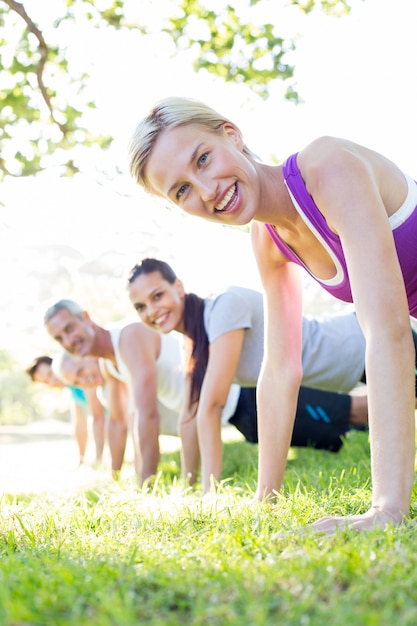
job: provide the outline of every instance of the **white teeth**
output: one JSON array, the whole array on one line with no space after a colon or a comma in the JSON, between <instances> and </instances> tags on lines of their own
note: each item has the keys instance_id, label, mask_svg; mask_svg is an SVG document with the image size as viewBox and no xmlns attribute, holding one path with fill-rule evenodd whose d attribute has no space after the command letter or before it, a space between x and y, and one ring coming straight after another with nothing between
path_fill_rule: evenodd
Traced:
<instances>
[{"instance_id":1,"label":"white teeth","mask_svg":"<svg viewBox=\"0 0 417 626\"><path fill-rule=\"evenodd\" d=\"M216 208L215 207L216 211L223 211L235 193L236 187L234 184L233 187L228 191L226 195Z\"/></svg>"}]
</instances>

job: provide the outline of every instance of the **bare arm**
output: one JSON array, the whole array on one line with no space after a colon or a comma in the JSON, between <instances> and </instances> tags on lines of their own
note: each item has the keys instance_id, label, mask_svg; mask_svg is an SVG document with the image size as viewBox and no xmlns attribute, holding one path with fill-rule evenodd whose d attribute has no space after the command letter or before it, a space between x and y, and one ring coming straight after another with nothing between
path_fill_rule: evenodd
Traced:
<instances>
[{"instance_id":1,"label":"bare arm","mask_svg":"<svg viewBox=\"0 0 417 626\"><path fill-rule=\"evenodd\" d=\"M71 398L70 403L70 408L74 426L74 432L76 440L78 445L80 457L80 462L82 463L86 452L88 437L88 433L87 416L84 407Z\"/></svg>"},{"instance_id":2,"label":"bare arm","mask_svg":"<svg viewBox=\"0 0 417 626\"><path fill-rule=\"evenodd\" d=\"M108 399L109 418L108 431L108 441L112 462L112 471L117 472L121 469L124 457L128 430L128 390L127 385L109 374L107 369L105 369L106 387Z\"/></svg>"},{"instance_id":3,"label":"bare arm","mask_svg":"<svg viewBox=\"0 0 417 626\"><path fill-rule=\"evenodd\" d=\"M241 353L244 335L244 329L238 329L225 333L210 344L208 365L201 390L197 413L197 421L198 437L202 463L202 486L205 493L210 489L212 478L219 482L221 476L222 458L221 417L236 371Z\"/></svg>"},{"instance_id":4,"label":"bare arm","mask_svg":"<svg viewBox=\"0 0 417 626\"><path fill-rule=\"evenodd\" d=\"M112 377L106 374L106 383L108 398L108 407L111 420L118 422L127 426L128 422L128 392L127 385L119 380Z\"/></svg>"},{"instance_id":5,"label":"bare arm","mask_svg":"<svg viewBox=\"0 0 417 626\"><path fill-rule=\"evenodd\" d=\"M184 407L179 422L179 433L181 440L181 453L182 477L185 483L193 486L197 479L200 461L200 452L198 440L196 414L198 405L195 402L191 407L189 402L190 394L190 379L187 375Z\"/></svg>"},{"instance_id":6,"label":"bare arm","mask_svg":"<svg viewBox=\"0 0 417 626\"><path fill-rule=\"evenodd\" d=\"M104 407L97 394L97 387L93 388L89 388L85 389L85 392L87 399L90 412L93 418L93 431L96 453L96 462L100 462L103 454L105 441L105 432L106 420Z\"/></svg>"},{"instance_id":7,"label":"bare arm","mask_svg":"<svg viewBox=\"0 0 417 626\"><path fill-rule=\"evenodd\" d=\"M308 150L300 158L299 164L309 189L323 213L341 238L349 272L353 296L359 320L367 342L366 356L373 491L372 507L365 515L339 520L327 519L318 523L319 528L330 531L339 524L348 522L358 528L367 527L392 521L398 524L409 511L410 496L414 473L415 444L414 439L414 349L409 328L408 308L403 280L387 215L390 197L381 191L388 187L391 178L394 191L398 186L398 172L396 167L366 151L356 150L344 144L334 147L324 145L320 158L309 165L311 158Z\"/></svg>"},{"instance_id":8,"label":"bare arm","mask_svg":"<svg viewBox=\"0 0 417 626\"><path fill-rule=\"evenodd\" d=\"M159 345L160 339L157 334L140 324L134 324L123 329L120 340L120 353L130 373L131 379L131 390L138 419L139 442L142 466L140 479L142 483L148 478L156 474L160 458L159 439L159 415L157 407L157 345Z\"/></svg>"},{"instance_id":9,"label":"bare arm","mask_svg":"<svg viewBox=\"0 0 417 626\"><path fill-rule=\"evenodd\" d=\"M100 417L104 415L104 408L102 404L97 396L97 388L87 388L84 390L88 402L89 410L93 418Z\"/></svg>"},{"instance_id":10,"label":"bare arm","mask_svg":"<svg viewBox=\"0 0 417 626\"><path fill-rule=\"evenodd\" d=\"M71 398L70 403L70 410L71 416L75 423L82 423L87 421L87 417L85 413L84 409L82 405L77 403L73 398Z\"/></svg>"},{"instance_id":11,"label":"bare arm","mask_svg":"<svg viewBox=\"0 0 417 626\"><path fill-rule=\"evenodd\" d=\"M264 359L257 387L259 451L258 466L258 480L257 495L258 499L271 496L281 488L291 439L297 403L298 393L302 377L301 358L301 327L302 316L301 285L298 267L283 260L270 238L263 224L254 223L252 229L252 242L264 289L265 299L265 344Z\"/></svg>"}]
</instances>

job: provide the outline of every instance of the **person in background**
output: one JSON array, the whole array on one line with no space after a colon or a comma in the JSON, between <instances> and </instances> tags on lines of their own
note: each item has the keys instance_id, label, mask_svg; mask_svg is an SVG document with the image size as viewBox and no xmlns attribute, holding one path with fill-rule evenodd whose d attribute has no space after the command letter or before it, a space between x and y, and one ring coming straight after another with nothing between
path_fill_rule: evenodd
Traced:
<instances>
[{"instance_id":1,"label":"person in background","mask_svg":"<svg viewBox=\"0 0 417 626\"><path fill-rule=\"evenodd\" d=\"M70 401L70 413L72 422L74 426L74 434L78 446L80 466L84 461L88 440L88 416L91 415L93 422L92 427L95 446L95 463L100 464L103 456L105 441L105 413L104 408L97 395L97 387L83 388L79 386L65 384L53 371L53 358L47 355L42 355L35 358L25 371L33 382L43 383L53 388L67 389Z\"/></svg>"},{"instance_id":2,"label":"person in background","mask_svg":"<svg viewBox=\"0 0 417 626\"><path fill-rule=\"evenodd\" d=\"M343 444L342 437L351 427L361 428L366 426L366 399L345 394L330 393L325 391L301 388L292 442L294 446L313 446L317 448L337 452ZM248 442L257 443L256 389L249 387L240 388L237 384L232 384L219 420L222 427L229 424L237 428ZM84 357L76 357L64 351L59 358L57 374L69 384L87 386L101 377L101 368L95 359ZM178 430L178 416L174 414L168 415L161 414L160 434L181 435L181 422ZM192 450L187 454L182 449L182 476L189 484L194 482L197 474L187 464L190 458L194 458L196 452ZM190 444L189 439L184 440L185 445Z\"/></svg>"},{"instance_id":3,"label":"person in background","mask_svg":"<svg viewBox=\"0 0 417 626\"><path fill-rule=\"evenodd\" d=\"M136 426L133 430L136 459L135 465L141 464L139 475L140 484L156 474L160 458L159 437L161 412L179 414L182 408L184 375L181 369L181 347L178 337L173 336L162 338L139 322L123 324L107 329L94 322L86 311L78 303L64 298L56 302L45 312L44 321L47 332L70 354L84 357L88 355L100 358L105 376L109 407L109 443L112 459L112 469L115 474L120 471L124 458L129 425L131 418ZM133 411L134 417L129 417Z\"/></svg>"},{"instance_id":4,"label":"person in background","mask_svg":"<svg viewBox=\"0 0 417 626\"><path fill-rule=\"evenodd\" d=\"M112 374L113 369L105 360L87 356L81 357L62 351L58 358L54 360L54 370L59 378L67 384L86 388L100 384L99 391L100 399L105 407L108 407L109 398L106 385L106 381ZM173 411L164 410L164 406L158 403L160 422L160 434L171 435L178 435L177 429L178 415ZM135 461L135 466L138 472L140 471L140 461L138 457ZM133 423L128 425L133 428Z\"/></svg>"},{"instance_id":5,"label":"person in background","mask_svg":"<svg viewBox=\"0 0 417 626\"><path fill-rule=\"evenodd\" d=\"M252 440L257 441L256 387L263 356L264 323L262 294L255 290L233 286L204 299L193 293L187 293L174 271L166 262L156 259L148 258L133 267L129 274L127 287L129 296L143 323L159 333L165 334L175 331L185 334L187 339L187 379L185 408L181 421L181 431L184 451L188 451L187 470L195 481L201 453L203 490L207 492L212 484L212 478L220 480L222 462L221 413L232 383L241 384L245 405L239 407L231 421L239 430L252 432ZM303 384L299 393L291 445L307 446L336 451L342 446L344 436L350 429L367 427L367 396L346 394L364 378L364 339L354 313L331 316L318 320L305 317L303 321Z\"/></svg>"},{"instance_id":6,"label":"person in background","mask_svg":"<svg viewBox=\"0 0 417 626\"><path fill-rule=\"evenodd\" d=\"M258 499L274 498L282 483L293 426L298 393L302 378L302 295L301 268L336 298L354 304L365 339L371 453L372 501L364 514L322 518L313 525L315 531L332 533L339 527L360 530L400 523L409 516L415 464L415 350L412 339L409 316L417 317L417 183L388 158L355 142L335 137L320 137L289 157L280 165L263 164L247 146L237 125L203 103L188 98L168 98L155 105L134 131L129 150L130 170L136 181L150 192L181 207L187 213L225 225L251 224L252 243L266 298L266 350L258 387L259 434ZM280 126L273 119L271 128Z\"/></svg>"}]
</instances>

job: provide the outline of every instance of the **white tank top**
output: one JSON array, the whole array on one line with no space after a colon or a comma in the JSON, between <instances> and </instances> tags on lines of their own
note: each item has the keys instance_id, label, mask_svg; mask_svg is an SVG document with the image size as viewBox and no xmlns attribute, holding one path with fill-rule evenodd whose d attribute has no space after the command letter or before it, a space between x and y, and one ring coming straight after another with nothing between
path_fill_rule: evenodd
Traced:
<instances>
[{"instance_id":1,"label":"white tank top","mask_svg":"<svg viewBox=\"0 0 417 626\"><path fill-rule=\"evenodd\" d=\"M160 335L161 343L161 348L159 356L156 363L157 369L157 395L158 399L163 405L172 410L178 412L181 410L184 400L185 386L182 353L182 338L176 331L166 335ZM114 350L117 366L117 370L108 369L115 377L124 382L130 383L130 373L123 360L120 353L120 335L123 328L116 327L109 330Z\"/></svg>"}]
</instances>

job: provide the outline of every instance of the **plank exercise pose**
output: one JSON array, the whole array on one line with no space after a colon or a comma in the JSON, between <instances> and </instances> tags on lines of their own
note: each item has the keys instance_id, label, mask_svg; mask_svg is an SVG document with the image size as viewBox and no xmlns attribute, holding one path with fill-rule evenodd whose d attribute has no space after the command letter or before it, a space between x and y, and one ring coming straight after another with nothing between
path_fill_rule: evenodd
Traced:
<instances>
[{"instance_id":1,"label":"plank exercise pose","mask_svg":"<svg viewBox=\"0 0 417 626\"><path fill-rule=\"evenodd\" d=\"M66 384L62 379L57 376L53 368L54 358L48 355L42 355L35 358L25 370L33 382L41 382L53 388L65 389L69 395L71 420L74 426L74 433L79 452L79 463L83 464L88 442L88 416L91 415L93 419L93 435L95 446L95 461L98 465L102 460L105 441L105 410L97 394L97 385L91 385L87 388L83 385Z\"/></svg>"},{"instance_id":2,"label":"plank exercise pose","mask_svg":"<svg viewBox=\"0 0 417 626\"><path fill-rule=\"evenodd\" d=\"M363 514L324 518L315 523L315 529L330 533L339 526L361 529L400 523L409 513L415 459L414 370L415 353L408 315L417 316L417 184L389 159L374 151L345 139L321 137L290 157L281 165L262 164L246 146L239 127L203 103L183 98L169 98L155 105L134 131L130 146L130 170L136 181L149 191L180 206L185 212L225 225L252 224L253 247L266 297L265 321L266 348L258 385L259 443L258 498L272 497L282 484L302 374L302 305L300 267L307 271L328 292L345 301L353 301L366 341L366 363L371 451L372 501L369 510Z\"/></svg>"},{"instance_id":3,"label":"plank exercise pose","mask_svg":"<svg viewBox=\"0 0 417 626\"><path fill-rule=\"evenodd\" d=\"M209 491L212 477L220 480L222 461L221 416L232 382L242 385L241 395L234 416L229 420L249 441L257 442L256 386L263 355L264 318L262 293L238 286L231 286L204 299L193 293L187 293L171 267L162 260L148 258L133 267L128 278L128 294L143 323L159 333L166 334L174 330L186 335L188 362L185 367L188 374L185 403L180 426L186 470L193 481L196 477L201 453L203 490ZM344 435L352 428L367 427L367 397L331 392L350 391L364 376L365 345L363 336L354 313L327 316L321 320L303 317L303 385L299 393L291 445L338 451L342 445Z\"/></svg>"},{"instance_id":4,"label":"plank exercise pose","mask_svg":"<svg viewBox=\"0 0 417 626\"><path fill-rule=\"evenodd\" d=\"M113 473L116 477L123 464L129 425L131 426L135 455L135 466L141 485L157 473L160 457L159 434L178 435L178 419L184 405L185 383L182 353L183 338L176 333L166 336L158 335L139 322L118 325L107 329L94 322L86 311L75 301L63 299L53 304L45 314L46 329L66 350L55 360L56 368L62 378L70 384L85 387L105 385L104 400L109 413L109 443ZM224 409L223 416L225 420L234 415L239 389L234 385ZM243 411L246 405L244 397L239 405Z\"/></svg>"},{"instance_id":5,"label":"plank exercise pose","mask_svg":"<svg viewBox=\"0 0 417 626\"><path fill-rule=\"evenodd\" d=\"M109 420L109 444L113 472L116 476L123 464L128 433L129 423L134 422L133 434L136 454L135 465L140 467L139 476L141 484L156 473L160 455L159 443L160 411L178 414L181 409L183 396L182 388L183 374L179 366L181 359L181 347L175 336L160 337L139 322L120 325L107 329L94 322L89 315L78 303L64 298L50 306L44 316L45 327L49 334L70 354L84 357L88 355L97 357L102 360L108 396ZM84 377L78 376L78 382L83 382Z\"/></svg>"}]
</instances>

